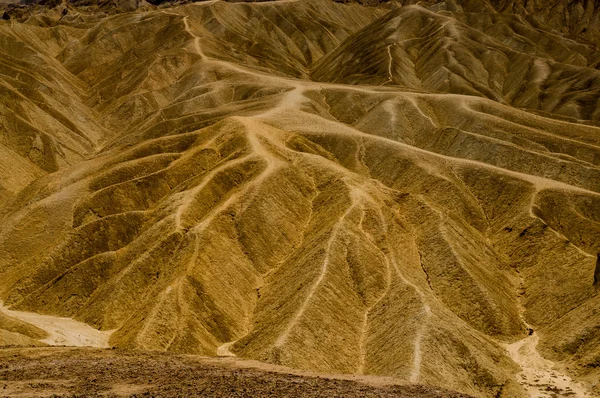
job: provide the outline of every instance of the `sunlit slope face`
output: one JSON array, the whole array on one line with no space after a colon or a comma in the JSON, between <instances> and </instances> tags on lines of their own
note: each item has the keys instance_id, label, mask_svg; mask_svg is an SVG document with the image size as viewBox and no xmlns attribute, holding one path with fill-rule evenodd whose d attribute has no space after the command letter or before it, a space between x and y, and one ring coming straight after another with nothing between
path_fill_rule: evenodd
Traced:
<instances>
[{"instance_id":1,"label":"sunlit slope face","mask_svg":"<svg viewBox=\"0 0 600 398\"><path fill-rule=\"evenodd\" d=\"M47 334L42 330L24 322L4 314L0 312L0 319L1 323L0 330L0 343L3 347L20 346L43 346L46 345L38 340L43 339L47 337Z\"/></svg>"},{"instance_id":2,"label":"sunlit slope face","mask_svg":"<svg viewBox=\"0 0 600 398\"><path fill-rule=\"evenodd\" d=\"M478 10L479 7L461 8L457 11L439 10L438 4L428 9L420 6L408 6L400 8L358 32L337 49L318 61L312 71L311 78L321 81L356 84L397 85L437 92L463 94L484 97L519 108L538 111L572 119L598 121L600 114L598 110L598 92L600 81L600 72L596 69L598 64L598 50L594 43L582 40L578 42L562 36L551 30L540 30L538 25L531 24L518 15Z\"/></svg>"},{"instance_id":3,"label":"sunlit slope face","mask_svg":"<svg viewBox=\"0 0 600 398\"><path fill-rule=\"evenodd\" d=\"M199 92L184 92L185 87L195 87L201 79L203 85L195 90L220 90L229 97L233 86L224 87L218 83L228 71L213 64L211 75L206 75L205 65L197 62L202 54L244 65L265 68L283 75L306 76L311 63L336 47L352 33L384 14L384 10L356 6L344 7L334 4L323 7L318 1L287 5L284 16L281 9L267 4L254 7L244 4L217 3L210 7L189 7L185 13L175 14L168 9L142 14L122 14L107 18L105 13L75 9L63 16L59 11L51 10L45 15L32 15L24 25L7 20L0 28L0 91L0 108L3 124L3 140L0 144L0 168L5 176L0 183L0 202L4 202L41 175L75 163L105 144L106 140L130 130L132 125L169 106L176 98L166 89L178 81L177 96L201 97ZM195 102L205 108L217 105L203 103L200 97ZM238 88L243 96L244 89Z\"/></svg>"},{"instance_id":4,"label":"sunlit slope face","mask_svg":"<svg viewBox=\"0 0 600 398\"><path fill-rule=\"evenodd\" d=\"M395 73L412 55L392 56L392 81L379 77L378 61L386 61L389 47L409 46L407 29L420 38L412 49L439 54L435 37L448 29L472 36L465 45L477 60L499 60L507 49L475 32L476 23L497 25L497 37L521 37L501 26L508 16L454 14L410 6L394 11L318 0L248 4L229 3L197 4L110 16L69 13L56 27L2 24L0 31L27 50L2 49L13 58L29 60L29 81L15 67L1 76L15 99L4 103L13 120L33 126L54 146L42 152L54 160L71 139L81 143L68 162L43 163L30 153L34 144L3 144L31 175L2 174L17 181L3 207L0 234L0 297L17 309L71 317L104 330L116 330L110 339L113 346L212 355L227 353L310 370L387 375L486 396L522 394L513 377L518 370L500 343L525 337L525 320L538 331L546 355L569 362L583 375L592 374L598 356L595 272L600 239L600 129L514 108L530 108L561 115L560 106L546 109L527 89L529 70L508 67L484 93L456 90L403 82L411 73ZM538 62L595 72L576 63L583 51L555 51L553 43L519 52L533 69ZM591 95L568 84L554 90L556 103L579 104L577 97ZM566 116L595 120L591 109L584 118L581 105L565 106L581 113ZM29 137L9 123L6 136ZM26 91L40 80L53 91ZM326 72L332 75L321 83L307 79ZM369 80L348 80L346 76L368 76ZM368 73L352 71L362 62ZM455 64L438 60L448 70Z\"/></svg>"},{"instance_id":5,"label":"sunlit slope face","mask_svg":"<svg viewBox=\"0 0 600 398\"><path fill-rule=\"evenodd\" d=\"M93 150L107 135L106 130L99 125L95 113L84 104L85 96L84 92L85 86L81 81L64 70L61 64L54 58L61 46L77 35L67 27L58 29L53 33L41 28L4 24L0 28L0 116L2 123L0 147L0 169L2 176L0 183L0 203L21 190L29 183L44 174L55 171L61 167L76 163Z\"/></svg>"},{"instance_id":6,"label":"sunlit slope face","mask_svg":"<svg viewBox=\"0 0 600 398\"><path fill-rule=\"evenodd\" d=\"M574 40L591 43L598 45L600 41L600 33L598 29L600 9L598 2L592 1L579 1L557 0L545 1L545 2L533 0L503 0L492 2L496 9L504 13L513 13L525 18L534 25L549 27L553 30L557 31ZM596 67L598 60L598 56L596 56Z\"/></svg>"}]
</instances>

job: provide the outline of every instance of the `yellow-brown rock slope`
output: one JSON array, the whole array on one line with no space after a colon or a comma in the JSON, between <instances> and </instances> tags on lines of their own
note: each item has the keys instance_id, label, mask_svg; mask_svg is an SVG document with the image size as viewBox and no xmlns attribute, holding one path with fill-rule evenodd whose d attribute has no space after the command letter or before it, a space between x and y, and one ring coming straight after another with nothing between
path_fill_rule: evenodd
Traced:
<instances>
[{"instance_id":1,"label":"yellow-brown rock slope","mask_svg":"<svg viewBox=\"0 0 600 398\"><path fill-rule=\"evenodd\" d=\"M249 3L217 1L157 7L146 4L129 13L89 6L38 7L0 23L0 297L10 309L71 318L111 333L110 344L117 347L210 355L233 355L322 372L375 374L445 387L483 397L527 395L528 384L515 375L527 367L508 347L535 331L533 350L564 368L592 396L600 362L600 264L600 130L598 52L593 34L579 34L579 26L596 27L592 21L524 15L534 5L496 4L474 0L369 6L325 0L280 1ZM46 337L44 332L2 315L0 333L15 345Z\"/></svg>"}]
</instances>

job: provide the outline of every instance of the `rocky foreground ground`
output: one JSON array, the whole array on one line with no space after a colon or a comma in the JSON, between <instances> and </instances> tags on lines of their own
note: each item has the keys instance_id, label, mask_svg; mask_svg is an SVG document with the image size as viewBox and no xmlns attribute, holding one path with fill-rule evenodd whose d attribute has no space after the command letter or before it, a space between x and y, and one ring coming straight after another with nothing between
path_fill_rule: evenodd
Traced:
<instances>
[{"instance_id":1,"label":"rocky foreground ground","mask_svg":"<svg viewBox=\"0 0 600 398\"><path fill-rule=\"evenodd\" d=\"M0 349L0 396L34 396L38 397L61 396L85 397L96 396L179 397L201 396L206 397L415 397L469 397L463 394L454 393L436 388L421 386L386 385L386 379L365 377L355 380L342 379L345 376L334 376L302 375L296 371L285 372L280 369L265 369L266 365L228 358L219 359L169 354L129 352L121 350L58 348L38 348L34 349Z\"/></svg>"}]
</instances>

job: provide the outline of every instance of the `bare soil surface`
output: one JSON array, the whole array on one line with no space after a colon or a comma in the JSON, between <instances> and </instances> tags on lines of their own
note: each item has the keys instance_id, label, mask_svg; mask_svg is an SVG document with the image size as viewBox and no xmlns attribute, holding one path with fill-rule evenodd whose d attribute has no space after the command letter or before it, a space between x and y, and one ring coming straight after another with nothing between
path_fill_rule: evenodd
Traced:
<instances>
[{"instance_id":1,"label":"bare soil surface","mask_svg":"<svg viewBox=\"0 0 600 398\"><path fill-rule=\"evenodd\" d=\"M108 341L112 331L100 331L86 324L70 318L36 314L32 312L18 311L14 311L6 308L0 300L0 313L4 314L35 326L48 333L48 338L39 340L49 345L60 346L94 347L107 348L109 347Z\"/></svg>"},{"instance_id":2,"label":"bare soil surface","mask_svg":"<svg viewBox=\"0 0 600 398\"><path fill-rule=\"evenodd\" d=\"M527 392L531 398L556 397L592 397L591 393L587 390L585 386L575 381L567 375L562 373L557 369L555 363L541 356L536 347L540 337L534 333L526 338L512 344L508 345L507 349L512 359L521 366L522 370L517 376L519 383L524 386Z\"/></svg>"},{"instance_id":3,"label":"bare soil surface","mask_svg":"<svg viewBox=\"0 0 600 398\"><path fill-rule=\"evenodd\" d=\"M382 385L338 378L334 376L303 376L290 373L269 371L243 363L228 359L220 360L200 357L158 353L144 353L113 350L72 348L42 348L38 349L0 349L0 396L42 397L53 396L95 396L174 397L178 396L233 397L454 397L468 397L467 395L450 392L437 388L422 386Z\"/></svg>"}]
</instances>

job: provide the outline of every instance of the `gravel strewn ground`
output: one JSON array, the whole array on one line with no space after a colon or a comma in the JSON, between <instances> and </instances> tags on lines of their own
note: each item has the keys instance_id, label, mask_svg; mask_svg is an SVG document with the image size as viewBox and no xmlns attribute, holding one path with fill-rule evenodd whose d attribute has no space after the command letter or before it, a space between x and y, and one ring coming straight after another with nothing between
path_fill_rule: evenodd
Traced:
<instances>
[{"instance_id":1,"label":"gravel strewn ground","mask_svg":"<svg viewBox=\"0 0 600 398\"><path fill-rule=\"evenodd\" d=\"M114 350L59 348L38 348L34 349L0 349L0 396L25 396L29 397L62 396L79 397L102 396L167 397L349 397L469 397L466 395L423 386L379 386L323 376L303 376L254 368L246 368L234 360L219 360L190 356L156 353L143 353Z\"/></svg>"}]
</instances>

